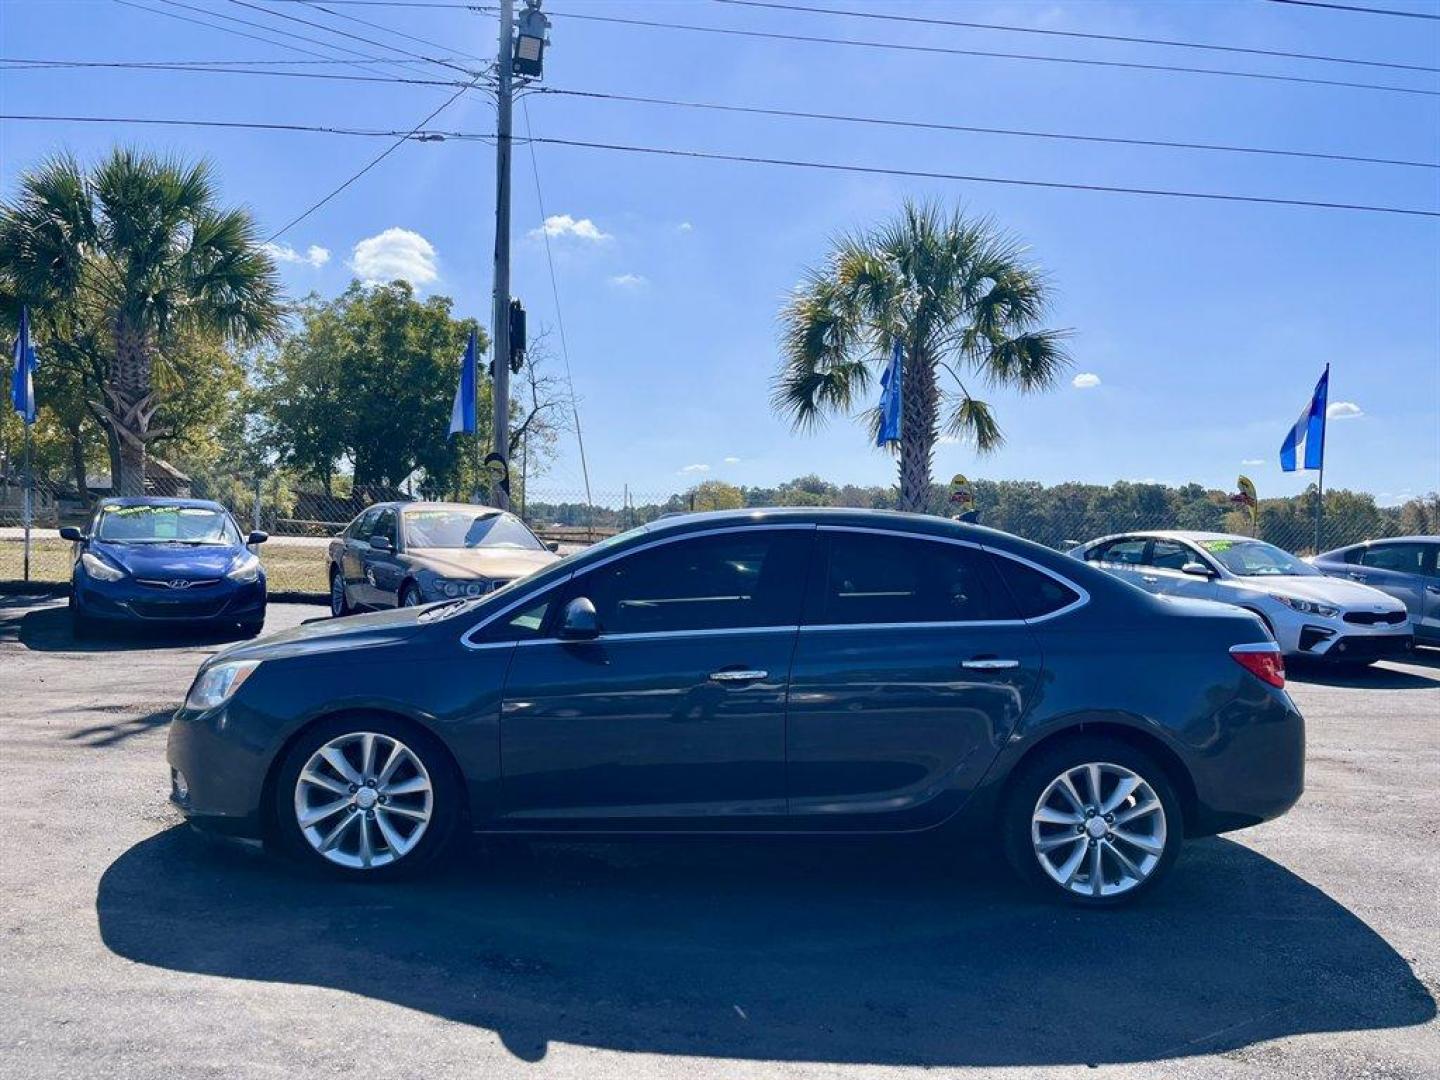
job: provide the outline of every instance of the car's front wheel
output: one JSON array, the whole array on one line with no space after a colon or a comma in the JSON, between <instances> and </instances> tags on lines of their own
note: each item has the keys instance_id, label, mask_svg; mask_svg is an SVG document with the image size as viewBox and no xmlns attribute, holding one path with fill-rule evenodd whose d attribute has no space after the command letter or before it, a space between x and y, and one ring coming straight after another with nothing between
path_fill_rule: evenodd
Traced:
<instances>
[{"instance_id":1,"label":"car's front wheel","mask_svg":"<svg viewBox=\"0 0 1440 1080\"><path fill-rule=\"evenodd\" d=\"M1025 764L1013 781L1001 816L1007 857L1021 876L1052 896L1085 906L1111 906L1132 900L1155 886L1172 866L1183 840L1182 810L1166 771L1149 755L1122 740L1101 736L1087 736L1060 742Z\"/></svg>"},{"instance_id":2,"label":"car's front wheel","mask_svg":"<svg viewBox=\"0 0 1440 1080\"><path fill-rule=\"evenodd\" d=\"M333 617L347 616L352 610L342 575L339 569L332 566L330 573L330 609Z\"/></svg>"},{"instance_id":3,"label":"car's front wheel","mask_svg":"<svg viewBox=\"0 0 1440 1080\"><path fill-rule=\"evenodd\" d=\"M282 845L312 865L345 876L364 879L389 878L422 870L438 858L454 836L462 814L459 782L449 759L438 743L421 729L385 717L359 716L322 722L305 733L288 751L275 783L275 821Z\"/></svg>"}]
</instances>

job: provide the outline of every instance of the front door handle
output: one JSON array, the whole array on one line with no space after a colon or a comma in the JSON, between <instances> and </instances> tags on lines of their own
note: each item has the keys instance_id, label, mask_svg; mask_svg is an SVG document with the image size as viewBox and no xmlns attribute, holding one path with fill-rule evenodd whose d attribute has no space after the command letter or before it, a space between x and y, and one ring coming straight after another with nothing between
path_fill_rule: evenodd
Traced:
<instances>
[{"instance_id":1,"label":"front door handle","mask_svg":"<svg viewBox=\"0 0 1440 1080\"><path fill-rule=\"evenodd\" d=\"M1148 584L1156 584L1159 580L1157 576L1153 575L1142 575L1142 580Z\"/></svg>"},{"instance_id":2,"label":"front door handle","mask_svg":"<svg viewBox=\"0 0 1440 1080\"><path fill-rule=\"evenodd\" d=\"M997 670L1017 668L1021 662L1017 659L991 658L973 658L962 662L962 667L974 670Z\"/></svg>"},{"instance_id":3,"label":"front door handle","mask_svg":"<svg viewBox=\"0 0 1440 1080\"><path fill-rule=\"evenodd\" d=\"M1426 588L1429 593L1440 595L1440 586L1434 585L1427 585Z\"/></svg>"},{"instance_id":4,"label":"front door handle","mask_svg":"<svg viewBox=\"0 0 1440 1080\"><path fill-rule=\"evenodd\" d=\"M769 673L763 670L745 669L743 670L723 670L714 672L709 675L710 681L727 683L752 682L765 679Z\"/></svg>"}]
</instances>

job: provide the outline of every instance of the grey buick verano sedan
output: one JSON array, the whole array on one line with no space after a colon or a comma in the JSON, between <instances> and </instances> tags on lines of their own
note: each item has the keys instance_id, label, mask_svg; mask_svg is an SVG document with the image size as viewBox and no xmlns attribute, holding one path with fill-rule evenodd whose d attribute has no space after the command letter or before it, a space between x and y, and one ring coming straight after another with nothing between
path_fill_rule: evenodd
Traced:
<instances>
[{"instance_id":1,"label":"grey buick verano sedan","mask_svg":"<svg viewBox=\"0 0 1440 1080\"><path fill-rule=\"evenodd\" d=\"M1283 813L1302 793L1305 726L1286 692L1279 651L1254 615L1221 605L1163 601L1122 584L1098 569L1006 534L937 518L876 512L790 509L693 515L651 524L599 544L486 596L302 626L207 660L169 730L172 799L197 826L267 840L320 867L357 878L384 878L435 862L461 830L532 837L777 834L826 837L931 832L956 848L993 840L1040 890L1090 906L1123 902L1152 888L1176 858L1184 838L1246 827Z\"/></svg>"}]
</instances>

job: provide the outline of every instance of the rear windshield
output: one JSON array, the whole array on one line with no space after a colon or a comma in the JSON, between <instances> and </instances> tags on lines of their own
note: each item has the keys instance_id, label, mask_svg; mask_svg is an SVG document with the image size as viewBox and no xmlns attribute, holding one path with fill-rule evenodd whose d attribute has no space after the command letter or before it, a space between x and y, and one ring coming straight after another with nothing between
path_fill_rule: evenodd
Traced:
<instances>
[{"instance_id":1,"label":"rear windshield","mask_svg":"<svg viewBox=\"0 0 1440 1080\"><path fill-rule=\"evenodd\" d=\"M106 506L102 511L95 537L101 541L136 544L157 543L176 543L198 545L237 545L241 540L227 513L212 508L165 505Z\"/></svg>"}]
</instances>

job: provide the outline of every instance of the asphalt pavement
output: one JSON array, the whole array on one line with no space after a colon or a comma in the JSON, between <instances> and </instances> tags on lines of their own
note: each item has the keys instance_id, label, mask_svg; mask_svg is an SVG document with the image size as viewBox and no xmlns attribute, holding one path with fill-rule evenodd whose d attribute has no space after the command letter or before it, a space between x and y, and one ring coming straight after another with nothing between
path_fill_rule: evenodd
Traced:
<instances>
[{"instance_id":1,"label":"asphalt pavement","mask_svg":"<svg viewBox=\"0 0 1440 1080\"><path fill-rule=\"evenodd\" d=\"M0 1078L497 1078L523 1075L648 1080L889 1076L1440 1077L1440 651L1350 677L1292 671L1291 691L1309 723L1307 794L1282 820L1188 847L1168 882L1139 907L1085 914L1033 899L986 852L912 841L885 844L709 843L475 845L461 865L425 882L380 886L339 885L189 833L166 802L165 727L202 658L225 643L159 637L74 643L62 603L0 596L0 1018ZM325 615L320 607L273 604L271 629Z\"/></svg>"}]
</instances>

